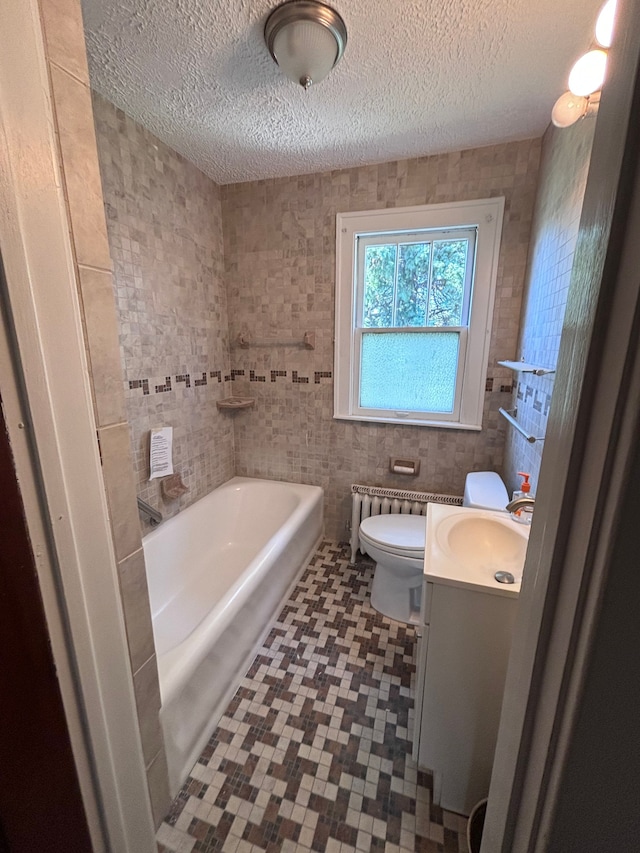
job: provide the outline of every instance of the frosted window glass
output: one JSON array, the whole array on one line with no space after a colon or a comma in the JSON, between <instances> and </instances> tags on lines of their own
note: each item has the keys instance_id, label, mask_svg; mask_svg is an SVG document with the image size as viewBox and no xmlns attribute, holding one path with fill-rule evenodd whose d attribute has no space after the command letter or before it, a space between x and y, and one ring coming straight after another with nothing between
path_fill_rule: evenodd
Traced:
<instances>
[{"instance_id":1,"label":"frosted window glass","mask_svg":"<svg viewBox=\"0 0 640 853\"><path fill-rule=\"evenodd\" d=\"M395 283L395 274L397 245L382 245L367 246L365 252L363 315L363 328L392 327Z\"/></svg>"},{"instance_id":2,"label":"frosted window glass","mask_svg":"<svg viewBox=\"0 0 640 853\"><path fill-rule=\"evenodd\" d=\"M376 333L362 332L360 406L364 408L446 413L452 413L454 406L456 379L458 364L459 332L415 333L402 332Z\"/></svg>"}]
</instances>

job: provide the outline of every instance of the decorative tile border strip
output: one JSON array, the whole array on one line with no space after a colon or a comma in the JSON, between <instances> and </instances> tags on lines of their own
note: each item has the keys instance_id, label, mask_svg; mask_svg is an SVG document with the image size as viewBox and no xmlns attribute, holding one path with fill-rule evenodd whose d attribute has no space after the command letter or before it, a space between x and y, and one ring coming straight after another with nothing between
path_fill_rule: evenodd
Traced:
<instances>
[{"instance_id":1,"label":"decorative tile border strip","mask_svg":"<svg viewBox=\"0 0 640 853\"><path fill-rule=\"evenodd\" d=\"M520 382L517 387L517 399L525 404L531 399L533 410L541 414L545 417L548 415L551 402L551 394L527 384Z\"/></svg>"},{"instance_id":2,"label":"decorative tile border strip","mask_svg":"<svg viewBox=\"0 0 640 853\"><path fill-rule=\"evenodd\" d=\"M507 383L501 384L496 388L495 384L496 380L492 377L487 377L485 383L485 393L492 393L495 389L501 393L511 393L513 390L513 383Z\"/></svg>"},{"instance_id":3,"label":"decorative tile border strip","mask_svg":"<svg viewBox=\"0 0 640 853\"><path fill-rule=\"evenodd\" d=\"M233 382L237 379L247 379L247 372L249 382L267 383L269 375L271 383L275 383L278 378L288 379L293 384L311 384L309 376L302 376L295 370L277 369L269 370L264 374L260 374L254 369L232 369L227 375L220 370L201 371L197 374L199 378L194 377L193 381L190 373L177 374L173 376L165 376L164 382L153 383L150 377L127 380L126 384L129 391L141 390L144 397L154 393L166 393L176 389L177 384L184 383L185 389L207 386L210 380L217 380L217 384L224 382ZM314 371L313 376L313 384L319 385L324 380L331 380L333 376L332 371Z\"/></svg>"},{"instance_id":4,"label":"decorative tile border strip","mask_svg":"<svg viewBox=\"0 0 640 853\"><path fill-rule=\"evenodd\" d=\"M142 387L143 392L143 396L149 395L149 380L147 379L137 380L133 380L129 382L129 389L134 390Z\"/></svg>"},{"instance_id":5,"label":"decorative tile border strip","mask_svg":"<svg viewBox=\"0 0 640 853\"><path fill-rule=\"evenodd\" d=\"M221 370L203 371L200 376L191 383L191 377L190 373L175 375L174 383L184 383L186 388L197 387L207 386L209 379L213 380L217 379L218 384L229 381L233 382L239 378L245 379L247 375L247 369L233 369L227 374L223 374ZM538 392L522 383L518 383L517 395L519 400L527 400L534 395L534 408L538 411L544 410L544 415L548 413L551 396L542 392L538 397ZM130 391L141 389L144 397L150 394L150 378L145 378L128 380L128 387ZM313 371L313 384L320 385L324 379L331 380L333 376L332 371ZM311 379L306 376L301 376L297 370L291 370L290 375L290 380L292 384L311 384ZM166 376L164 384L154 385L155 393L162 393L174 390L171 376ZM275 383L278 378L285 378L289 377L289 371L285 369L273 369L268 371L271 383ZM248 379L251 382L267 383L267 374L259 374L253 369L248 369ZM485 385L485 392L493 392L495 387L495 379L487 378ZM514 389L511 384L499 385L499 391L503 393L510 393Z\"/></svg>"}]
</instances>

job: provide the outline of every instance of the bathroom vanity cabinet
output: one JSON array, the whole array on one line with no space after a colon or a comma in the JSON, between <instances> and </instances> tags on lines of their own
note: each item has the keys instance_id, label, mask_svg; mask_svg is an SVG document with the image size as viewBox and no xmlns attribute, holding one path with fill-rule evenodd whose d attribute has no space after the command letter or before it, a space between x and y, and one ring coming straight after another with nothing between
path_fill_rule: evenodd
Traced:
<instances>
[{"instance_id":1,"label":"bathroom vanity cabinet","mask_svg":"<svg viewBox=\"0 0 640 853\"><path fill-rule=\"evenodd\" d=\"M476 802L488 795L507 666L518 598L432 581L425 575L418 647L414 758L420 767L434 773L434 803L454 812L468 815Z\"/></svg>"}]
</instances>

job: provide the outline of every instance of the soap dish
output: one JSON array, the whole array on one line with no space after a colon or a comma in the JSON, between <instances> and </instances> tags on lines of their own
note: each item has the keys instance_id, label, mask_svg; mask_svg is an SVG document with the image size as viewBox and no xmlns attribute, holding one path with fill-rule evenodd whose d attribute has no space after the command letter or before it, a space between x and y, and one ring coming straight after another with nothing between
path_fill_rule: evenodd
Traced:
<instances>
[{"instance_id":1,"label":"soap dish","mask_svg":"<svg viewBox=\"0 0 640 853\"><path fill-rule=\"evenodd\" d=\"M242 409L247 409L253 407L255 404L255 399L237 396L233 396L225 398L216 401L217 408L221 410L234 411Z\"/></svg>"},{"instance_id":2,"label":"soap dish","mask_svg":"<svg viewBox=\"0 0 640 853\"><path fill-rule=\"evenodd\" d=\"M160 481L161 491L165 499L172 500L179 498L189 490L188 488L184 483L180 474L178 472L165 477Z\"/></svg>"}]
</instances>

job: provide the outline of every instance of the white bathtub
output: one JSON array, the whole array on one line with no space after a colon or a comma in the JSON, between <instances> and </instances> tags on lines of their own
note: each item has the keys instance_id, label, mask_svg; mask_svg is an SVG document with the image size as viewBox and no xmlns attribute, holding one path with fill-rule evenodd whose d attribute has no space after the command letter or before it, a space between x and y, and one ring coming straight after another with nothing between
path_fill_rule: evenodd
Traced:
<instances>
[{"instance_id":1,"label":"white bathtub","mask_svg":"<svg viewBox=\"0 0 640 853\"><path fill-rule=\"evenodd\" d=\"M318 487L236 477L145 536L143 540L162 703L161 715L172 796L176 794L208 740L282 606L316 548L323 528L323 490Z\"/></svg>"}]
</instances>

